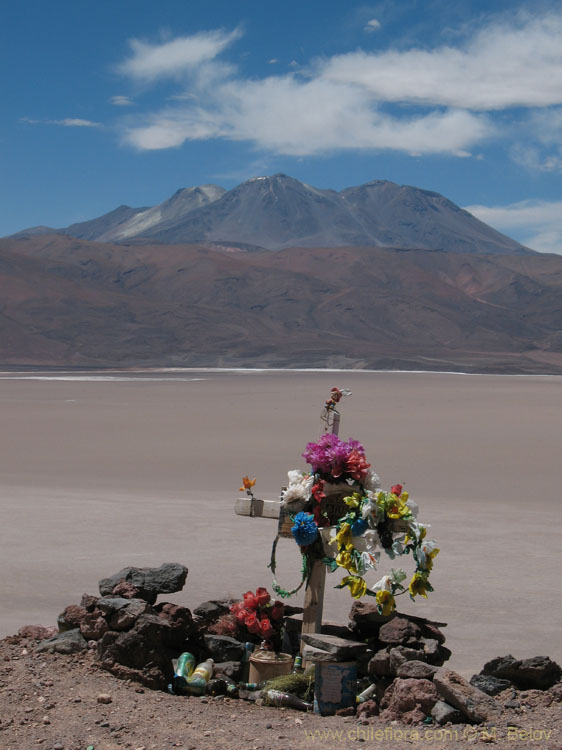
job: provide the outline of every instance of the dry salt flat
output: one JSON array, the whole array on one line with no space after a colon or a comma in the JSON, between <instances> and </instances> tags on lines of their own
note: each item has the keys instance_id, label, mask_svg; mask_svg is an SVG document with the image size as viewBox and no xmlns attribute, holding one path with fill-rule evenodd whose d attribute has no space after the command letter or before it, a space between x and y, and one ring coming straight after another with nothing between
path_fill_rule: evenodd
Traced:
<instances>
[{"instance_id":1,"label":"dry salt flat","mask_svg":"<svg viewBox=\"0 0 562 750\"><path fill-rule=\"evenodd\" d=\"M242 475L257 476L256 496L276 499L290 469L306 467L300 455L308 442L320 436L320 409L332 386L347 387L354 393L342 402L341 437L359 439L385 487L401 482L420 506L419 520L431 524L430 536L441 546L431 578L436 591L413 605L404 595L398 599L398 609L447 622L447 645L454 651L449 665L469 678L491 657L510 653L519 658L543 654L562 662L560 571L560 510L562 423L562 377L385 372L211 371L162 370L141 372L61 373L0 372L0 405L3 429L0 439L0 637L28 623L53 624L59 612L86 591L96 593L98 579L127 565L150 566L173 560L189 566L186 589L170 598L192 608L205 599L239 595L272 581L267 567L276 521L235 516L234 505ZM337 572L327 577L324 618L345 623L352 601L347 591L334 590L340 576ZM278 577L286 588L298 581L301 560L291 540L281 540L278 551ZM383 557L371 583L397 564ZM410 560L400 561L409 572Z\"/></svg>"}]
</instances>

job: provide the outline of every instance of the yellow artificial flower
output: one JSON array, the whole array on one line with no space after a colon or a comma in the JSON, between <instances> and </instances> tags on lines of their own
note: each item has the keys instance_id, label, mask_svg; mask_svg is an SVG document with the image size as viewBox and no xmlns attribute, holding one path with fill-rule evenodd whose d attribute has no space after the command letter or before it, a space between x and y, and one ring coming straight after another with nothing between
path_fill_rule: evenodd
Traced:
<instances>
[{"instance_id":1,"label":"yellow artificial flower","mask_svg":"<svg viewBox=\"0 0 562 750\"><path fill-rule=\"evenodd\" d=\"M390 591L384 589L376 592L376 600L377 604L381 607L383 616L387 616L391 614L394 609L395 611L396 606L394 597Z\"/></svg>"},{"instance_id":2,"label":"yellow artificial flower","mask_svg":"<svg viewBox=\"0 0 562 750\"><path fill-rule=\"evenodd\" d=\"M340 550L335 559L338 565L352 573L358 573L352 554L354 548L352 544L348 544L344 549Z\"/></svg>"},{"instance_id":3,"label":"yellow artificial flower","mask_svg":"<svg viewBox=\"0 0 562 750\"><path fill-rule=\"evenodd\" d=\"M389 518L394 519L399 519L405 516L410 514L410 510L405 504L402 499L394 495L390 495L392 499L388 506L387 510L387 514Z\"/></svg>"},{"instance_id":4,"label":"yellow artificial flower","mask_svg":"<svg viewBox=\"0 0 562 750\"><path fill-rule=\"evenodd\" d=\"M411 596L414 597L419 594L427 599L427 592L428 584L427 577L417 571L413 576L409 584L409 591Z\"/></svg>"},{"instance_id":5,"label":"yellow artificial flower","mask_svg":"<svg viewBox=\"0 0 562 750\"><path fill-rule=\"evenodd\" d=\"M425 547L427 546L423 544L422 549L425 556L425 567L427 570L431 570L433 566L433 561L436 555L439 553L440 549L436 547L434 547L428 551ZM428 546L432 545L431 541Z\"/></svg>"},{"instance_id":6,"label":"yellow artificial flower","mask_svg":"<svg viewBox=\"0 0 562 750\"><path fill-rule=\"evenodd\" d=\"M359 507L362 497L361 493L355 492L350 496L343 498L344 502L351 508Z\"/></svg>"},{"instance_id":7,"label":"yellow artificial flower","mask_svg":"<svg viewBox=\"0 0 562 750\"><path fill-rule=\"evenodd\" d=\"M252 480L250 480L248 476L244 476L242 480L243 486L239 488L241 492L242 491L246 490L247 491L251 490L251 489L256 483L256 477Z\"/></svg>"},{"instance_id":8,"label":"yellow artificial flower","mask_svg":"<svg viewBox=\"0 0 562 750\"><path fill-rule=\"evenodd\" d=\"M351 575L342 579L341 584L343 586L347 586L350 588L350 592L353 598L358 599L365 595L367 588L367 584L363 578L355 575Z\"/></svg>"},{"instance_id":9,"label":"yellow artificial flower","mask_svg":"<svg viewBox=\"0 0 562 750\"><path fill-rule=\"evenodd\" d=\"M338 546L346 548L348 544L351 544L351 536L352 538L351 529L351 525L348 523L344 523L340 528L336 534L335 538Z\"/></svg>"}]
</instances>

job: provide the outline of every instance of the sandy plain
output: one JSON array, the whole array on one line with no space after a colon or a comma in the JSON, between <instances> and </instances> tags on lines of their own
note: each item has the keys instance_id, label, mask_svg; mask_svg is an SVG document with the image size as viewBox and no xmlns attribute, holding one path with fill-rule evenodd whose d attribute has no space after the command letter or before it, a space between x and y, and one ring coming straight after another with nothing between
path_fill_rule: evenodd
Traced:
<instances>
[{"instance_id":1,"label":"sandy plain","mask_svg":"<svg viewBox=\"0 0 562 750\"><path fill-rule=\"evenodd\" d=\"M399 609L446 622L447 644L454 652L449 664L468 678L492 657L509 653L521 658L542 654L562 662L560 562L560 489L562 482L562 377L377 372L154 371L134 373L0 373L0 503L0 637L14 632L25 623L53 624L65 605L79 601L82 592L97 593L97 581L127 565L149 566L178 561L189 567L186 589L168 598L191 607L209 598L236 596L260 585L270 587L269 556L277 522L235 516L234 505L242 475L257 476L256 495L276 499L289 469L306 467L300 455L307 442L320 436L320 409L333 384L354 391L343 403L340 436L359 439L385 487L401 481L420 506L419 520L431 524L430 535L441 547L432 576L435 591L425 600L398 599ZM324 618L345 623L352 601L348 593L333 589L340 576L327 576ZM299 578L300 559L294 544L289 539L279 544L278 576L287 588ZM379 576L397 564L382 556Z\"/></svg>"}]
</instances>

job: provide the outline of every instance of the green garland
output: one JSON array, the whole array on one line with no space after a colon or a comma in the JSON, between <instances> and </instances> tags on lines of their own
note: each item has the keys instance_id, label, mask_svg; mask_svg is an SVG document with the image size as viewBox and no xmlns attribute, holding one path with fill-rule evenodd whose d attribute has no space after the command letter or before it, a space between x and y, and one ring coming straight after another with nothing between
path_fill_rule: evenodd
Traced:
<instances>
[{"instance_id":1,"label":"green garland","mask_svg":"<svg viewBox=\"0 0 562 750\"><path fill-rule=\"evenodd\" d=\"M308 551L305 552L303 548L301 548L302 563L301 574L302 576L301 581L297 587L291 590L284 589L277 581L275 576L276 572L276 552L277 544L280 538L278 533L273 542L270 562L268 567L270 567L273 575L272 589L282 598L288 598L298 592L306 582L307 583L310 576L311 570Z\"/></svg>"}]
</instances>

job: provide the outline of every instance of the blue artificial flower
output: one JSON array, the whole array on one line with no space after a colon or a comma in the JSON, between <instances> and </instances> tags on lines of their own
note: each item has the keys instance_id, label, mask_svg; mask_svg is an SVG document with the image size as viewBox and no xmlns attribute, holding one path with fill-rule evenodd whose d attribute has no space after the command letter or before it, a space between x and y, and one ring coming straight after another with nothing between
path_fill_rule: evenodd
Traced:
<instances>
[{"instance_id":1,"label":"blue artificial flower","mask_svg":"<svg viewBox=\"0 0 562 750\"><path fill-rule=\"evenodd\" d=\"M311 514L300 511L294 518L294 524L291 530L293 536L296 542L299 546L308 546L314 542L318 535L318 528L313 516Z\"/></svg>"},{"instance_id":2,"label":"blue artificial flower","mask_svg":"<svg viewBox=\"0 0 562 750\"><path fill-rule=\"evenodd\" d=\"M352 536L361 536L368 527L367 521L361 518L357 518L351 526L351 530Z\"/></svg>"}]
</instances>

